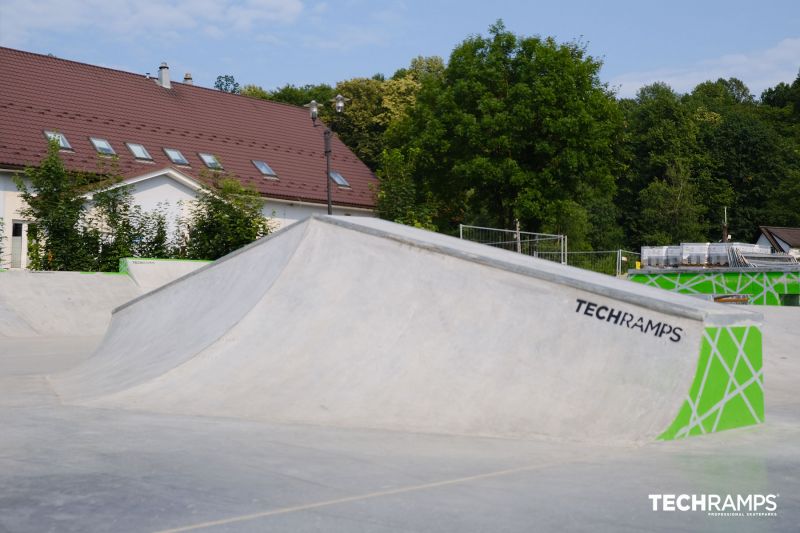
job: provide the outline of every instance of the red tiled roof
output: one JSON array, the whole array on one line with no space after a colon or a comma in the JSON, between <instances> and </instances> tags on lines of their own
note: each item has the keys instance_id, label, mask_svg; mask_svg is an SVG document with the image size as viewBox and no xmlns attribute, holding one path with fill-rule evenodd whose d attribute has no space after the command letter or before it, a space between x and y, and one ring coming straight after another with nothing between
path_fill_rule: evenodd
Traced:
<instances>
[{"instance_id":1,"label":"red tiled roof","mask_svg":"<svg viewBox=\"0 0 800 533\"><path fill-rule=\"evenodd\" d=\"M174 167L202 182L201 170L209 173L197 152L215 154L227 171L268 198L326 203L325 162L323 150L323 127L313 127L307 111L300 107L229 94L215 90L173 82L171 89L165 89L143 74L136 74L0 47L0 69L5 79L0 96L0 166L15 168L38 164L46 154L47 144L43 131L52 130L64 133L75 152L62 151L62 159L73 170L97 171L98 155L88 137L108 139L118 156L119 169L126 178L141 175L159 168L174 166L162 151L164 147L179 149L190 162L190 167ZM352 186L342 190L333 183L333 203L337 205L374 208L375 175L335 136L332 147L332 170L339 171ZM151 163L136 161L124 142L143 144L155 161ZM250 160L265 160L277 174L280 180L266 180Z\"/></svg>"}]
</instances>

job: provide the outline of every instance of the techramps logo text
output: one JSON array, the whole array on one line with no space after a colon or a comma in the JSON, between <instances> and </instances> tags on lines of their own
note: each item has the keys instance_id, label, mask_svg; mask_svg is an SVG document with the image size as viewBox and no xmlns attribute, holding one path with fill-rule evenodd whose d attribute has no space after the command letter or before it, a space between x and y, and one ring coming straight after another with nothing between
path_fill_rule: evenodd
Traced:
<instances>
[{"instance_id":1,"label":"techramps logo text","mask_svg":"<svg viewBox=\"0 0 800 533\"><path fill-rule=\"evenodd\" d=\"M749 494L745 495L695 494L649 494L648 497L652 505L652 511L667 512L705 512L708 516L719 517L777 517L779 494Z\"/></svg>"}]
</instances>

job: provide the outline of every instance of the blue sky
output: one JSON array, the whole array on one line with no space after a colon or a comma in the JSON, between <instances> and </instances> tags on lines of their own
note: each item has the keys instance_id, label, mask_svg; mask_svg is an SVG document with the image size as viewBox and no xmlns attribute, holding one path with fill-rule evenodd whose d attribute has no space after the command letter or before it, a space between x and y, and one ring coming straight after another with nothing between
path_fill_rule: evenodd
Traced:
<instances>
[{"instance_id":1,"label":"blue sky","mask_svg":"<svg viewBox=\"0 0 800 533\"><path fill-rule=\"evenodd\" d=\"M511 31L525 35L553 35L560 41L582 39L593 56L603 58L602 80L618 88L620 96L632 96L641 85L662 80L684 93L703 80L737 76L756 94L780 81L793 81L800 67L800 1L679 0L665 1L537 1L343 0L0 0L0 45L129 71L155 74L160 61L168 61L174 79L180 80L185 72L191 72L197 85L212 86L218 74L232 74L241 84L252 83L270 89L284 84L329 83L358 76L392 73L418 55L440 55L446 59L454 46L470 34L483 33L499 17Z\"/></svg>"}]
</instances>

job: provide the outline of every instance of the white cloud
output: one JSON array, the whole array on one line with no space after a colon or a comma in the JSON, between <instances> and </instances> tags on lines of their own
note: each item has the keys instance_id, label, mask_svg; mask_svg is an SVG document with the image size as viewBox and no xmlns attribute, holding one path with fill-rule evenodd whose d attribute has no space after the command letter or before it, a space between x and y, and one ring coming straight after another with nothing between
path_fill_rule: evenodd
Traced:
<instances>
[{"instance_id":1,"label":"white cloud","mask_svg":"<svg viewBox=\"0 0 800 533\"><path fill-rule=\"evenodd\" d=\"M640 87L656 82L665 82L678 92L689 92L698 84L704 81L735 77L743 81L754 95L759 96L763 90L780 82L792 82L797 75L800 64L800 38L786 38L772 48L743 54L734 54L700 62L681 68L666 68L623 74L611 80L610 85L618 88L619 97L633 97Z\"/></svg>"},{"instance_id":2,"label":"white cloud","mask_svg":"<svg viewBox=\"0 0 800 533\"><path fill-rule=\"evenodd\" d=\"M179 35L183 31L200 28L207 34L217 34L221 32L249 32L255 28L263 33L263 24L292 24L303 12L303 2L299 0L62 0L0 0L0 43L7 46L21 47L36 40L38 36L45 32L67 33L87 31L133 38L157 34L172 33Z\"/></svg>"}]
</instances>

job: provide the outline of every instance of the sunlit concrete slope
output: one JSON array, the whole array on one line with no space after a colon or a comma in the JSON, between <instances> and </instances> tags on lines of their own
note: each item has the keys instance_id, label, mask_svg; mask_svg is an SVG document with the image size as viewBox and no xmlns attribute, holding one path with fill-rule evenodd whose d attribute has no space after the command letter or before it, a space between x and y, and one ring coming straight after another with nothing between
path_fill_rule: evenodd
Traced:
<instances>
[{"instance_id":1,"label":"sunlit concrete slope","mask_svg":"<svg viewBox=\"0 0 800 533\"><path fill-rule=\"evenodd\" d=\"M284 270L303 234L304 226L291 226L281 233L257 242L199 270L129 302L115 310L108 332L96 352L89 361L57 382L67 397L90 397L117 392L150 380L180 365L218 343L227 343L222 335L229 334L239 322L249 314ZM269 318L273 328L280 324L280 312Z\"/></svg>"},{"instance_id":2,"label":"sunlit concrete slope","mask_svg":"<svg viewBox=\"0 0 800 533\"><path fill-rule=\"evenodd\" d=\"M408 227L374 219L315 217L298 223L117 309L106 337L93 357L67 374L52 379L64 402L170 412L330 425L493 436L536 436L611 441L673 438L760 422L764 404L751 406L754 419L722 409L738 389L763 384L760 366L760 334L755 333L760 315ZM743 358L721 347L721 331L738 339L740 352L759 349L750 382L709 383L721 361L737 370ZM708 395L722 388L722 401Z\"/></svg>"},{"instance_id":3,"label":"sunlit concrete slope","mask_svg":"<svg viewBox=\"0 0 800 533\"><path fill-rule=\"evenodd\" d=\"M115 274L64 272L12 271L0 272L0 337L22 338L27 337L57 337L102 335L108 327L111 317L111 311L116 307L140 295L141 291L129 277Z\"/></svg>"}]
</instances>

